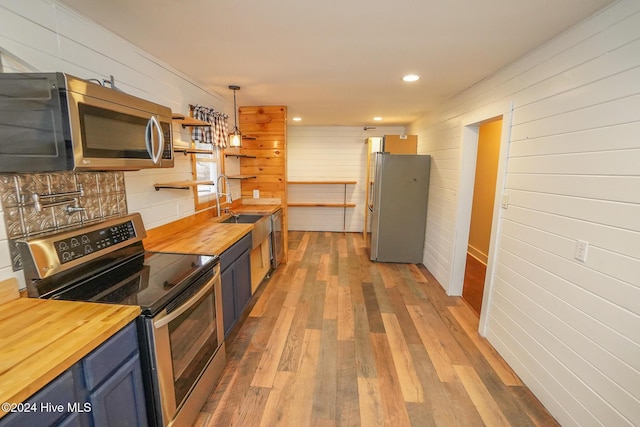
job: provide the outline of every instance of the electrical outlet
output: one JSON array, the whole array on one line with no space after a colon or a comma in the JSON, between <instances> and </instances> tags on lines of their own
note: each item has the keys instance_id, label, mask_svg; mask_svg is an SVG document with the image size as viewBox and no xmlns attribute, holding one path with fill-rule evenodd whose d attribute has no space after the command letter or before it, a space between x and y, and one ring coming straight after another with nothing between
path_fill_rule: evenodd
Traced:
<instances>
[{"instance_id":1,"label":"electrical outlet","mask_svg":"<svg viewBox=\"0 0 640 427\"><path fill-rule=\"evenodd\" d=\"M503 209L507 209L509 205L509 196L508 194L504 194L502 197L502 200L501 205Z\"/></svg>"},{"instance_id":2,"label":"electrical outlet","mask_svg":"<svg viewBox=\"0 0 640 427\"><path fill-rule=\"evenodd\" d=\"M576 242L575 259L576 259L582 262L586 262L588 247L589 247L589 243L585 241L579 240Z\"/></svg>"},{"instance_id":3,"label":"electrical outlet","mask_svg":"<svg viewBox=\"0 0 640 427\"><path fill-rule=\"evenodd\" d=\"M260 198L260 190L258 189L254 189L253 192L253 198Z\"/></svg>"}]
</instances>

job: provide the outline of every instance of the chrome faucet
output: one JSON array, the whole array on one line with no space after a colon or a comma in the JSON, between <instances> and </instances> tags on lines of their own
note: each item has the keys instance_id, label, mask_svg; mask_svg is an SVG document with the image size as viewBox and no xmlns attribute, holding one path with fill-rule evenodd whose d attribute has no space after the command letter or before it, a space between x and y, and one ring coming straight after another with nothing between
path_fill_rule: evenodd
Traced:
<instances>
[{"instance_id":1,"label":"chrome faucet","mask_svg":"<svg viewBox=\"0 0 640 427\"><path fill-rule=\"evenodd\" d=\"M220 195L223 195L227 197L227 203L230 205L233 201L231 193L229 178L224 174L220 174L217 179L216 184L216 199L217 211L217 215L219 218L221 214L220 207ZM221 177L224 181L225 189L226 193L220 193L219 188L220 190L220 183Z\"/></svg>"}]
</instances>

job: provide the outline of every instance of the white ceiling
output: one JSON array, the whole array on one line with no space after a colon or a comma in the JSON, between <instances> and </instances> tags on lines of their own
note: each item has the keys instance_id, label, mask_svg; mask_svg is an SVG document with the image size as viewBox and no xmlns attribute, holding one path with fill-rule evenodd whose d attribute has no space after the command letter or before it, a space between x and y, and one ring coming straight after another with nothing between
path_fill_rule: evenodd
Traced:
<instances>
[{"instance_id":1,"label":"white ceiling","mask_svg":"<svg viewBox=\"0 0 640 427\"><path fill-rule=\"evenodd\" d=\"M287 105L289 118L300 115L302 125L404 125L432 110L436 105L493 73L613 1L604 0L326 0L60 0L83 15L121 36L231 101L230 84L241 85L241 90L237 93L238 105ZM407 84L400 79L409 72L422 76L418 82ZM373 122L374 115L383 117L383 122Z\"/></svg>"}]
</instances>

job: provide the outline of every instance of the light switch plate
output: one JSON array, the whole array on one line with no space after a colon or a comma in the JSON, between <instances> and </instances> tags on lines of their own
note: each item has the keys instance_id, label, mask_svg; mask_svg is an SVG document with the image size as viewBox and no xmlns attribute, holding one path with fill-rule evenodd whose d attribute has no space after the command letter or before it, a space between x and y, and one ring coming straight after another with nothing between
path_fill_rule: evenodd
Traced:
<instances>
[{"instance_id":1,"label":"light switch plate","mask_svg":"<svg viewBox=\"0 0 640 427\"><path fill-rule=\"evenodd\" d=\"M254 189L253 192L253 198L260 198L260 193L259 189Z\"/></svg>"},{"instance_id":2,"label":"light switch plate","mask_svg":"<svg viewBox=\"0 0 640 427\"><path fill-rule=\"evenodd\" d=\"M502 200L501 205L503 209L507 209L509 205L509 196L508 194L504 194L502 197Z\"/></svg>"},{"instance_id":3,"label":"light switch plate","mask_svg":"<svg viewBox=\"0 0 640 427\"><path fill-rule=\"evenodd\" d=\"M585 241L579 240L576 243L575 259L576 259L582 262L586 262L588 247L589 247L589 243Z\"/></svg>"}]
</instances>

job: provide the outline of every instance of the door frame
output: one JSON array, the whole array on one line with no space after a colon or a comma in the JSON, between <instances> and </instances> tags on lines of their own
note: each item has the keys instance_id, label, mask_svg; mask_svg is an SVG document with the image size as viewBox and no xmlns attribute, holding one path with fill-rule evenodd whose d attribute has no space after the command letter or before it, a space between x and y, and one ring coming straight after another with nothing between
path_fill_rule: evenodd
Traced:
<instances>
[{"instance_id":1,"label":"door frame","mask_svg":"<svg viewBox=\"0 0 640 427\"><path fill-rule=\"evenodd\" d=\"M478 330L481 336L485 336L491 303L498 239L502 213L502 199L506 182L506 178L513 111L513 101L491 104L462 117L460 170L457 200L457 204L450 284L447 295L462 295L463 286L470 227L478 144L479 125L502 117L502 125L493 214L487 266L480 318Z\"/></svg>"}]
</instances>

